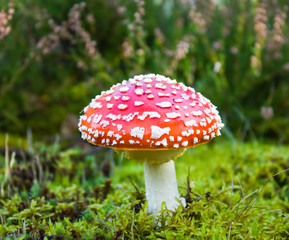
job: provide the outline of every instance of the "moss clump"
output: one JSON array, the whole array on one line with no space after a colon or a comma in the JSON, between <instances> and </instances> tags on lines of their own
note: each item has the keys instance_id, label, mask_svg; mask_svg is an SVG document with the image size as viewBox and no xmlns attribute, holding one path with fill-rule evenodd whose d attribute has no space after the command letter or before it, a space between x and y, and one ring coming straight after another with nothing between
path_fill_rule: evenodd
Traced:
<instances>
[{"instance_id":1,"label":"moss clump","mask_svg":"<svg viewBox=\"0 0 289 240\"><path fill-rule=\"evenodd\" d=\"M7 178L5 171L1 170L0 231L0 237L15 239L229 239L284 239L288 237L289 221L288 206L289 190L288 185L289 175L287 171L289 151L284 147L261 144L252 144L237 143L233 146L227 142L211 144L190 150L182 157L176 161L177 174L181 195L187 199L187 207L180 206L175 212L167 211L165 205L159 215L147 215L147 206L145 200L143 170L142 166L136 162L121 158L117 155L112 155L110 151L98 151L92 155L88 155L90 151L78 148L63 149L41 144L36 150L39 160L38 169L34 161L36 153L24 160L19 156L10 170L11 175ZM16 171L27 172L30 168L34 169L31 179L32 185L19 184L25 177L21 175L14 175ZM105 159L110 166L110 171L103 172L103 163L99 159ZM1 156L1 169L5 169L5 157Z\"/></svg>"}]
</instances>

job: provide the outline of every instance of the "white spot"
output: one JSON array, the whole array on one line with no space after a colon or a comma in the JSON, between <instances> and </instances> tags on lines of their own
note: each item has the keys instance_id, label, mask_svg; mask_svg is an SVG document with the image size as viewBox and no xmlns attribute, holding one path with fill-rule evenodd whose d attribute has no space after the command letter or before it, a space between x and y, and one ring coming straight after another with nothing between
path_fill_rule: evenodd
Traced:
<instances>
[{"instance_id":1,"label":"white spot","mask_svg":"<svg viewBox=\"0 0 289 240\"><path fill-rule=\"evenodd\" d=\"M136 128L132 128L130 134L132 137L136 137L140 139L143 139L144 134L145 130L145 128L143 127L134 127Z\"/></svg>"},{"instance_id":2,"label":"white spot","mask_svg":"<svg viewBox=\"0 0 289 240\"><path fill-rule=\"evenodd\" d=\"M179 99L181 98L177 99L174 99L174 102L179 103L183 102L183 99Z\"/></svg>"},{"instance_id":3,"label":"white spot","mask_svg":"<svg viewBox=\"0 0 289 240\"><path fill-rule=\"evenodd\" d=\"M100 102L91 102L90 105L93 109L98 108L102 108L102 106Z\"/></svg>"},{"instance_id":4,"label":"white spot","mask_svg":"<svg viewBox=\"0 0 289 240\"><path fill-rule=\"evenodd\" d=\"M196 130L196 134L200 134L200 130Z\"/></svg>"},{"instance_id":5,"label":"white spot","mask_svg":"<svg viewBox=\"0 0 289 240\"><path fill-rule=\"evenodd\" d=\"M202 111L198 110L200 111L193 111L190 113L194 116L201 116L202 115Z\"/></svg>"},{"instance_id":6,"label":"white spot","mask_svg":"<svg viewBox=\"0 0 289 240\"><path fill-rule=\"evenodd\" d=\"M188 100L189 98L190 97L186 94L181 94L181 96L182 96L184 100ZM186 86L186 88L187 88L187 87ZM186 91L186 90L185 89L185 91Z\"/></svg>"},{"instance_id":7,"label":"white spot","mask_svg":"<svg viewBox=\"0 0 289 240\"><path fill-rule=\"evenodd\" d=\"M178 136L177 139L177 141L181 141L182 139L182 137Z\"/></svg>"},{"instance_id":8,"label":"white spot","mask_svg":"<svg viewBox=\"0 0 289 240\"><path fill-rule=\"evenodd\" d=\"M174 90L173 89L172 94L176 95L178 93L176 92L178 91Z\"/></svg>"},{"instance_id":9,"label":"white spot","mask_svg":"<svg viewBox=\"0 0 289 240\"><path fill-rule=\"evenodd\" d=\"M97 114L93 117L92 122L93 123L94 123L98 124L102 117L102 115L97 115Z\"/></svg>"},{"instance_id":10,"label":"white spot","mask_svg":"<svg viewBox=\"0 0 289 240\"><path fill-rule=\"evenodd\" d=\"M105 100L109 102L111 100L111 96L107 96L105 99L107 99Z\"/></svg>"},{"instance_id":11,"label":"white spot","mask_svg":"<svg viewBox=\"0 0 289 240\"><path fill-rule=\"evenodd\" d=\"M220 129L224 127L224 124L222 123L218 123L218 128L220 128Z\"/></svg>"},{"instance_id":12,"label":"white spot","mask_svg":"<svg viewBox=\"0 0 289 240\"><path fill-rule=\"evenodd\" d=\"M114 93L114 91L115 90L111 89L106 91L103 93L109 95ZM113 85L112 87L114 87Z\"/></svg>"},{"instance_id":13,"label":"white spot","mask_svg":"<svg viewBox=\"0 0 289 240\"><path fill-rule=\"evenodd\" d=\"M187 137L191 135L193 133L186 131L182 131L181 134L183 136L187 136Z\"/></svg>"},{"instance_id":14,"label":"white spot","mask_svg":"<svg viewBox=\"0 0 289 240\"><path fill-rule=\"evenodd\" d=\"M181 117L181 114L179 113L173 112L169 112L171 113L166 113L167 118L176 119L174 118Z\"/></svg>"},{"instance_id":15,"label":"white spot","mask_svg":"<svg viewBox=\"0 0 289 240\"><path fill-rule=\"evenodd\" d=\"M207 131L203 130L203 135L206 135L207 133Z\"/></svg>"},{"instance_id":16,"label":"white spot","mask_svg":"<svg viewBox=\"0 0 289 240\"><path fill-rule=\"evenodd\" d=\"M151 84L147 84L147 88L151 88L152 87Z\"/></svg>"},{"instance_id":17,"label":"white spot","mask_svg":"<svg viewBox=\"0 0 289 240\"><path fill-rule=\"evenodd\" d=\"M97 129L94 134L94 137L97 138L99 137L99 134Z\"/></svg>"},{"instance_id":18,"label":"white spot","mask_svg":"<svg viewBox=\"0 0 289 240\"><path fill-rule=\"evenodd\" d=\"M152 99L155 97L151 94L147 96L147 98Z\"/></svg>"},{"instance_id":19,"label":"white spot","mask_svg":"<svg viewBox=\"0 0 289 240\"><path fill-rule=\"evenodd\" d=\"M144 102L140 101L135 101L134 104L135 106L139 106L144 105Z\"/></svg>"},{"instance_id":20,"label":"white spot","mask_svg":"<svg viewBox=\"0 0 289 240\"><path fill-rule=\"evenodd\" d=\"M205 140L209 140L210 138L210 136L208 135L206 135L202 138Z\"/></svg>"},{"instance_id":21,"label":"white spot","mask_svg":"<svg viewBox=\"0 0 289 240\"><path fill-rule=\"evenodd\" d=\"M201 118L200 125L200 126L204 126L204 128L207 124L206 119L204 117L202 120Z\"/></svg>"},{"instance_id":22,"label":"white spot","mask_svg":"<svg viewBox=\"0 0 289 240\"><path fill-rule=\"evenodd\" d=\"M162 90L166 89L166 86L161 83L156 83L155 86L155 88L160 89L164 89Z\"/></svg>"},{"instance_id":23,"label":"white spot","mask_svg":"<svg viewBox=\"0 0 289 240\"><path fill-rule=\"evenodd\" d=\"M184 141L183 143L182 141L182 146L188 146L188 141Z\"/></svg>"},{"instance_id":24,"label":"white spot","mask_svg":"<svg viewBox=\"0 0 289 240\"><path fill-rule=\"evenodd\" d=\"M173 142L174 140L174 136L169 136L169 140Z\"/></svg>"},{"instance_id":25,"label":"white spot","mask_svg":"<svg viewBox=\"0 0 289 240\"><path fill-rule=\"evenodd\" d=\"M169 133L171 129L169 127L163 128L161 128L157 126L151 126L151 137L149 138L155 139L159 139L162 135L166 134L170 134Z\"/></svg>"},{"instance_id":26,"label":"white spot","mask_svg":"<svg viewBox=\"0 0 289 240\"><path fill-rule=\"evenodd\" d=\"M124 115L122 118L122 119L128 121L126 122L130 122L135 116L139 114L139 112L133 112L135 113L131 113L127 115Z\"/></svg>"},{"instance_id":27,"label":"white spot","mask_svg":"<svg viewBox=\"0 0 289 240\"><path fill-rule=\"evenodd\" d=\"M122 99L124 101L128 101L130 98L127 96L123 96Z\"/></svg>"},{"instance_id":28,"label":"white spot","mask_svg":"<svg viewBox=\"0 0 289 240\"><path fill-rule=\"evenodd\" d=\"M212 132L211 134L211 138L214 138L215 136L215 132Z\"/></svg>"},{"instance_id":29,"label":"white spot","mask_svg":"<svg viewBox=\"0 0 289 240\"><path fill-rule=\"evenodd\" d=\"M179 144L174 144L173 147L175 148L179 148Z\"/></svg>"},{"instance_id":30,"label":"white spot","mask_svg":"<svg viewBox=\"0 0 289 240\"><path fill-rule=\"evenodd\" d=\"M198 102L194 101L191 103L188 104L193 107L197 105L195 104Z\"/></svg>"},{"instance_id":31,"label":"white spot","mask_svg":"<svg viewBox=\"0 0 289 240\"><path fill-rule=\"evenodd\" d=\"M197 137L195 137L194 140L194 144L198 143L199 141Z\"/></svg>"},{"instance_id":32,"label":"white spot","mask_svg":"<svg viewBox=\"0 0 289 240\"><path fill-rule=\"evenodd\" d=\"M193 120L187 121L186 120L184 124L186 124L184 125L188 127L193 126L197 126L196 121L192 119Z\"/></svg>"},{"instance_id":33,"label":"white spot","mask_svg":"<svg viewBox=\"0 0 289 240\"><path fill-rule=\"evenodd\" d=\"M81 118L81 119L85 121L87 118L87 116L86 115L82 115Z\"/></svg>"},{"instance_id":34,"label":"white spot","mask_svg":"<svg viewBox=\"0 0 289 240\"><path fill-rule=\"evenodd\" d=\"M93 116L93 113L92 115L88 117L87 122L90 123Z\"/></svg>"},{"instance_id":35,"label":"white spot","mask_svg":"<svg viewBox=\"0 0 289 240\"><path fill-rule=\"evenodd\" d=\"M143 112L141 116L140 114L137 118L138 119L143 120L148 116L151 118L160 118L160 114L156 112Z\"/></svg>"},{"instance_id":36,"label":"white spot","mask_svg":"<svg viewBox=\"0 0 289 240\"><path fill-rule=\"evenodd\" d=\"M179 105L175 105L175 107L177 110L181 110L180 109Z\"/></svg>"},{"instance_id":37,"label":"white spot","mask_svg":"<svg viewBox=\"0 0 289 240\"><path fill-rule=\"evenodd\" d=\"M119 96L114 96L114 99L117 100L121 97Z\"/></svg>"},{"instance_id":38,"label":"white spot","mask_svg":"<svg viewBox=\"0 0 289 240\"><path fill-rule=\"evenodd\" d=\"M149 78L145 78L144 81L144 83L151 83L152 81L153 80Z\"/></svg>"},{"instance_id":39,"label":"white spot","mask_svg":"<svg viewBox=\"0 0 289 240\"><path fill-rule=\"evenodd\" d=\"M142 80L144 76L142 74L134 76L134 79L138 81Z\"/></svg>"},{"instance_id":40,"label":"white spot","mask_svg":"<svg viewBox=\"0 0 289 240\"><path fill-rule=\"evenodd\" d=\"M141 87L143 84L141 82L137 82L136 85L136 86Z\"/></svg>"},{"instance_id":41,"label":"white spot","mask_svg":"<svg viewBox=\"0 0 289 240\"><path fill-rule=\"evenodd\" d=\"M139 88L135 89L136 96L137 95L142 95L144 91L143 89Z\"/></svg>"},{"instance_id":42,"label":"white spot","mask_svg":"<svg viewBox=\"0 0 289 240\"><path fill-rule=\"evenodd\" d=\"M136 82L135 80L130 78L129 81L133 86Z\"/></svg>"},{"instance_id":43,"label":"white spot","mask_svg":"<svg viewBox=\"0 0 289 240\"><path fill-rule=\"evenodd\" d=\"M206 119L209 125L211 123L212 119L208 117Z\"/></svg>"},{"instance_id":44,"label":"white spot","mask_svg":"<svg viewBox=\"0 0 289 240\"><path fill-rule=\"evenodd\" d=\"M122 128L122 125L121 124L117 124L117 128L119 132Z\"/></svg>"},{"instance_id":45,"label":"white spot","mask_svg":"<svg viewBox=\"0 0 289 240\"><path fill-rule=\"evenodd\" d=\"M112 137L114 133L114 131L110 131L112 130L108 131L107 135L108 137Z\"/></svg>"},{"instance_id":46,"label":"white spot","mask_svg":"<svg viewBox=\"0 0 289 240\"><path fill-rule=\"evenodd\" d=\"M151 92L151 90L149 89L145 91L146 94L150 94Z\"/></svg>"},{"instance_id":47,"label":"white spot","mask_svg":"<svg viewBox=\"0 0 289 240\"><path fill-rule=\"evenodd\" d=\"M103 120L100 122L100 126L101 124L103 128L104 128L109 125L109 121Z\"/></svg>"},{"instance_id":48,"label":"white spot","mask_svg":"<svg viewBox=\"0 0 289 240\"><path fill-rule=\"evenodd\" d=\"M114 136L118 141L121 137L122 139L122 136L118 134L114 134Z\"/></svg>"},{"instance_id":49,"label":"white spot","mask_svg":"<svg viewBox=\"0 0 289 240\"><path fill-rule=\"evenodd\" d=\"M110 115L109 113L106 117L112 120L116 120L121 118L121 115L115 115L110 113Z\"/></svg>"},{"instance_id":50,"label":"white spot","mask_svg":"<svg viewBox=\"0 0 289 240\"><path fill-rule=\"evenodd\" d=\"M168 144L167 143L167 139L165 138L161 141L159 141L155 143L156 146L160 146L161 144L166 147Z\"/></svg>"},{"instance_id":51,"label":"white spot","mask_svg":"<svg viewBox=\"0 0 289 240\"><path fill-rule=\"evenodd\" d=\"M114 104L112 104L108 103L107 106L108 109L111 109L112 108Z\"/></svg>"},{"instance_id":52,"label":"white spot","mask_svg":"<svg viewBox=\"0 0 289 240\"><path fill-rule=\"evenodd\" d=\"M156 103L156 105L162 108L169 108L173 105L169 102L159 102L161 103Z\"/></svg>"},{"instance_id":53,"label":"white spot","mask_svg":"<svg viewBox=\"0 0 289 240\"><path fill-rule=\"evenodd\" d=\"M87 127L84 125L80 127L79 130L82 131L87 131Z\"/></svg>"},{"instance_id":54,"label":"white spot","mask_svg":"<svg viewBox=\"0 0 289 240\"><path fill-rule=\"evenodd\" d=\"M117 141L115 140L113 140L112 145L116 145L117 143Z\"/></svg>"},{"instance_id":55,"label":"white spot","mask_svg":"<svg viewBox=\"0 0 289 240\"><path fill-rule=\"evenodd\" d=\"M158 92L158 96L161 97L169 97L170 95L171 94L167 93Z\"/></svg>"},{"instance_id":56,"label":"white spot","mask_svg":"<svg viewBox=\"0 0 289 240\"><path fill-rule=\"evenodd\" d=\"M187 118L189 115L189 113L184 113L184 114Z\"/></svg>"},{"instance_id":57,"label":"white spot","mask_svg":"<svg viewBox=\"0 0 289 240\"><path fill-rule=\"evenodd\" d=\"M135 144L136 142L133 140L129 140L130 145L131 144Z\"/></svg>"},{"instance_id":58,"label":"white spot","mask_svg":"<svg viewBox=\"0 0 289 240\"><path fill-rule=\"evenodd\" d=\"M123 110L127 108L128 106L125 104L119 104L118 107L120 110Z\"/></svg>"},{"instance_id":59,"label":"white spot","mask_svg":"<svg viewBox=\"0 0 289 240\"><path fill-rule=\"evenodd\" d=\"M126 87L121 87L119 91L123 93L124 92L128 92L129 91L129 87L125 86Z\"/></svg>"}]
</instances>

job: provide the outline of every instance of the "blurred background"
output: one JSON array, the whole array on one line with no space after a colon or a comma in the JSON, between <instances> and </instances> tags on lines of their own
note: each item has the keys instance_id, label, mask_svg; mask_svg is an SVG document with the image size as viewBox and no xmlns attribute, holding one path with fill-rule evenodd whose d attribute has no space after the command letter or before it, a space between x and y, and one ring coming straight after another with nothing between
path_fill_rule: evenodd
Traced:
<instances>
[{"instance_id":1,"label":"blurred background","mask_svg":"<svg viewBox=\"0 0 289 240\"><path fill-rule=\"evenodd\" d=\"M81 2L71 0L61 1L21 0L15 1L1 0L0 5L0 132L2 140L5 133L26 138L28 128L36 138L43 138L59 135L71 136L78 135L77 125L80 111L89 103L90 99L112 85L137 74L155 73L164 75L193 87L207 97L217 106L226 125L226 135L233 139L271 141L280 144L289 142L289 79L289 38L288 17L289 9L287 0L205 0L89 0Z\"/></svg>"},{"instance_id":2,"label":"blurred background","mask_svg":"<svg viewBox=\"0 0 289 240\"><path fill-rule=\"evenodd\" d=\"M131 239L135 235L135 239L184 239L190 235L190 239L231 239L288 239L289 219L289 148L289 0L88 0L84 1L64 0L0 0L0 235L1 239L57 239ZM140 163L124 160L123 154L117 154L111 149L94 146L82 140L77 126L80 113L90 100L111 86L135 75L148 73L162 74L194 88L208 98L217 106L225 126L222 136L211 142L189 150L176 163L176 168L180 193L195 207L184 210L184 215L172 219L172 226L155 227L155 218L146 214L143 169ZM161 218L162 225L167 222Z\"/></svg>"}]
</instances>

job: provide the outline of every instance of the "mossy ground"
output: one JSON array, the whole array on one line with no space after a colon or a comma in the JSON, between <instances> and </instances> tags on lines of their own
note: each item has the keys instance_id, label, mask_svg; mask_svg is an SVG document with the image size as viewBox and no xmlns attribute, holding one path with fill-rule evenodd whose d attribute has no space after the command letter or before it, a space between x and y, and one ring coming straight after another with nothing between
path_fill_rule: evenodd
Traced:
<instances>
[{"instance_id":1,"label":"mossy ground","mask_svg":"<svg viewBox=\"0 0 289 240\"><path fill-rule=\"evenodd\" d=\"M145 201L143 167L137 162L125 159L110 150L99 148L92 148L88 145L63 148L58 144L37 144L31 153L18 149L11 166L7 167L4 154L1 158L1 166L0 235L1 239L285 239L289 237L289 190L288 186L289 174L286 170L289 166L289 147L257 143L231 142L219 139L211 143L191 149L175 162L180 193L187 199L188 207L180 207L174 212L169 212L164 209L159 215L152 216L147 214ZM9 162L13 158L12 149L9 150Z\"/></svg>"}]
</instances>

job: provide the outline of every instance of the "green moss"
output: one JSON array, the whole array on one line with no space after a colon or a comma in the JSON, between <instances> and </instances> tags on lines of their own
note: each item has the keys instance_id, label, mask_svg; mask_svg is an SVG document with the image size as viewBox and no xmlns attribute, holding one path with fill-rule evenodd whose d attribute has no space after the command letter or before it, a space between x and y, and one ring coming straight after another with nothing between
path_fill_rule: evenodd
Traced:
<instances>
[{"instance_id":1,"label":"green moss","mask_svg":"<svg viewBox=\"0 0 289 240\"><path fill-rule=\"evenodd\" d=\"M53 160L57 167L43 172L43 182L39 182L39 176L36 169L31 188L19 188L11 181L15 176L12 168L11 179L2 185L0 205L1 224L0 229L0 237L16 239L30 239L38 237L49 239L112 239L116 238L133 239L226 239L284 239L289 235L289 190L288 185L289 175L287 171L289 151L286 147L254 143L246 143L236 142L234 148L230 142L220 142L204 145L189 150L180 158L176 160L177 176L181 195L185 197L188 203L187 207L180 206L174 213L166 210L165 206L159 215L148 215L145 202L143 170L142 165L134 161L120 158L116 160L109 179L105 178L99 165L100 161L98 157L86 156L86 153L78 148L51 151L52 147L39 144L42 152L45 148L48 153L40 155L40 163L48 163ZM14 168L26 169L30 165L20 160ZM1 156L1 165L5 163ZM92 175L88 174L92 170Z\"/></svg>"}]
</instances>

